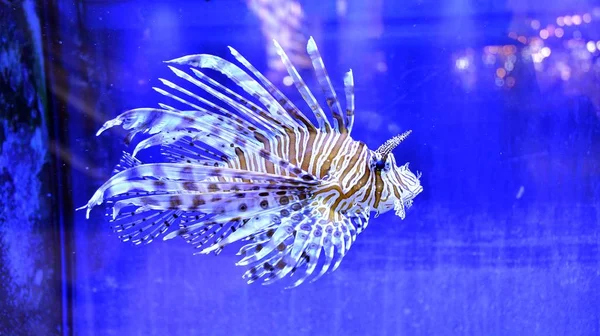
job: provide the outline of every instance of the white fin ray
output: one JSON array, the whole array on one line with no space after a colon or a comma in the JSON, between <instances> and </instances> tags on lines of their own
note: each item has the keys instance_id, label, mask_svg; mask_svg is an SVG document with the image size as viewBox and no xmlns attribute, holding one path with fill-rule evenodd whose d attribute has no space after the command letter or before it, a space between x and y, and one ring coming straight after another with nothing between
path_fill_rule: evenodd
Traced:
<instances>
[{"instance_id":1,"label":"white fin ray","mask_svg":"<svg viewBox=\"0 0 600 336\"><path fill-rule=\"evenodd\" d=\"M222 94L211 87L198 80L194 78L188 74L172 66L168 67L179 77L186 80L202 89L208 93L222 101L243 115L247 116L250 119L255 123L273 132L280 132L278 127L273 127L273 120L268 120L261 116L255 113L246 107L241 104Z\"/></svg>"},{"instance_id":2,"label":"white fin ray","mask_svg":"<svg viewBox=\"0 0 600 336\"><path fill-rule=\"evenodd\" d=\"M325 96L327 104L331 111L334 123L333 127L336 132L346 133L346 127L339 102L335 91L326 70L324 63L314 40L311 36L307 45L307 51L310 57L319 83Z\"/></svg>"},{"instance_id":3,"label":"white fin ray","mask_svg":"<svg viewBox=\"0 0 600 336\"><path fill-rule=\"evenodd\" d=\"M268 91L282 106L285 110L292 114L291 117L302 125L310 130L314 129L315 127L309 119L276 87L263 75L248 61L236 50L232 47L229 47L230 51L234 57L256 76L258 79L265 87Z\"/></svg>"},{"instance_id":4,"label":"white fin ray","mask_svg":"<svg viewBox=\"0 0 600 336\"><path fill-rule=\"evenodd\" d=\"M187 65L191 67L203 68L207 68L218 71L225 75L245 91L256 99L267 108L268 112L274 116L279 120L283 121L287 121L288 126L296 125L289 118L286 112L264 87L236 65L217 56L205 54L199 54L197 55L190 55L186 56L166 62L172 64Z\"/></svg>"},{"instance_id":5,"label":"white fin ray","mask_svg":"<svg viewBox=\"0 0 600 336\"><path fill-rule=\"evenodd\" d=\"M292 78L295 86L316 117L319 125L319 129L323 132L329 132L331 128L328 120L321 107L316 100L314 96L290 61L286 53L276 40L272 41L275 45L277 52L285 66L289 74Z\"/></svg>"},{"instance_id":6,"label":"white fin ray","mask_svg":"<svg viewBox=\"0 0 600 336\"><path fill-rule=\"evenodd\" d=\"M346 128L350 134L354 124L355 95L354 94L354 82L353 73L351 69L344 75L344 81L346 100Z\"/></svg>"}]
</instances>

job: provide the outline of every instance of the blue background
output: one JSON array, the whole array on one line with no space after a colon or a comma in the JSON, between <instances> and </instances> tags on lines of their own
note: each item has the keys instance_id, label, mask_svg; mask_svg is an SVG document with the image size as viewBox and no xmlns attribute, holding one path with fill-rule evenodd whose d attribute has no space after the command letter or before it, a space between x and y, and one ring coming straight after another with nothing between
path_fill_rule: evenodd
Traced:
<instances>
[{"instance_id":1,"label":"blue background","mask_svg":"<svg viewBox=\"0 0 600 336\"><path fill-rule=\"evenodd\" d=\"M57 1L62 50L60 61L68 75L67 102L72 206L82 206L109 174L123 149L122 132L115 129L95 139L94 133L103 122L130 107L153 106L162 98L151 90L159 77L170 76L162 61L193 53L212 53L232 60L226 47L231 44L303 107L300 96L281 82L285 74L269 61L268 45L272 36L286 29L300 35L289 42L298 46L300 60L306 38L314 35L335 86L341 91L343 72L352 67L356 84L356 124L353 135L373 148L399 132L412 128L413 135L394 152L397 160L423 172L424 190L403 222L390 213L373 220L336 271L317 282L291 290L247 284L240 278L244 270L234 266L236 249L225 250L221 256L194 256L184 241L155 242L145 247L120 243L96 209L89 221L79 212L63 224L72 242L66 249L73 332L82 335L246 335L253 334L300 335L600 335L600 223L600 102L598 50L588 51L586 42L600 40L600 14L595 1L398 1L378 0L300 1L304 18L301 25L292 26L293 9L274 28L262 21L260 13L273 17L268 8L252 11L247 2L230 0L190 1L89 1L79 4ZM541 40L552 52L539 65L523 54ZM560 28L557 17L587 13L592 20ZM549 24L564 31L563 36L540 39L541 30ZM310 70L301 73L318 93ZM500 56L494 47L513 52Z\"/></svg>"}]
</instances>

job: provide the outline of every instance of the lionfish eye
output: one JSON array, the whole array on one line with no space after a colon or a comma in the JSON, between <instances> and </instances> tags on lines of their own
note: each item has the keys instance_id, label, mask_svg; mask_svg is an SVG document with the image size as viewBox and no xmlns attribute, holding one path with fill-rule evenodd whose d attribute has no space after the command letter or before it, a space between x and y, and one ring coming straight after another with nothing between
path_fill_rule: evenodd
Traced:
<instances>
[{"instance_id":1,"label":"lionfish eye","mask_svg":"<svg viewBox=\"0 0 600 336\"><path fill-rule=\"evenodd\" d=\"M375 163L374 168L378 171L380 171L384 169L386 164L386 161L383 159L377 159Z\"/></svg>"}]
</instances>

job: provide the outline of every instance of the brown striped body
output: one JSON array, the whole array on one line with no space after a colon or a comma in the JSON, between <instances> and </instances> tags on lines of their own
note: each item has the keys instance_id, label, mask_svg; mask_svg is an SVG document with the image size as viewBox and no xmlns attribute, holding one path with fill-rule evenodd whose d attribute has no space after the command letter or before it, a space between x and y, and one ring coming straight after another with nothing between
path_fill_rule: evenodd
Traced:
<instances>
[{"instance_id":1,"label":"brown striped body","mask_svg":"<svg viewBox=\"0 0 600 336\"><path fill-rule=\"evenodd\" d=\"M264 284L270 284L288 275L299 276L292 286L299 285L312 276L314 281L330 270L335 270L360 233L368 226L371 212L382 213L392 209L403 219L415 196L422 191L419 178L408 169L408 164L398 167L391 151L409 135L409 131L392 138L374 151L351 137L354 120L354 78L351 70L345 73L343 82L347 108L342 108L313 38L307 43L307 49L332 122L278 43L274 45L296 88L316 120L315 124L237 51L230 47L231 53L254 77L235 64L217 56L205 54L190 55L166 62L178 79L209 94L215 101L209 100L167 79L159 79L164 88L153 88L169 100L168 104L160 103L160 108L140 108L127 111L104 124L97 134L118 125L130 131L127 139L131 140L137 133L150 135L137 144L132 154L125 153L111 178L100 186L84 207L89 215L92 208L110 200L106 215L121 239L137 244L150 242L162 234L165 240L180 236L202 253L218 253L226 246L239 241L246 241L238 254L244 257L236 264L249 267L244 276L250 284L262 278ZM135 157L138 151L160 145L164 162L143 163ZM245 92L243 96L199 70L209 69L222 73ZM167 232L178 224L179 229Z\"/></svg>"},{"instance_id":2,"label":"brown striped body","mask_svg":"<svg viewBox=\"0 0 600 336\"><path fill-rule=\"evenodd\" d=\"M323 188L314 193L315 198L329 196L327 203L331 205L331 210L341 212L351 211L357 202L362 203L362 207L377 207L380 193L369 199L368 195L371 190L382 191L384 181L369 169L368 162L371 152L364 143L354 140L347 133L321 132L317 130L310 132L302 128L298 128L287 133L287 136L279 136L271 141L267 139L261 139L265 149L288 161L320 179L327 179ZM254 151L246 151L242 148L235 147L236 157L226 163L229 168L287 176L294 176L290 172L264 159ZM370 204L363 203L370 199Z\"/></svg>"}]
</instances>

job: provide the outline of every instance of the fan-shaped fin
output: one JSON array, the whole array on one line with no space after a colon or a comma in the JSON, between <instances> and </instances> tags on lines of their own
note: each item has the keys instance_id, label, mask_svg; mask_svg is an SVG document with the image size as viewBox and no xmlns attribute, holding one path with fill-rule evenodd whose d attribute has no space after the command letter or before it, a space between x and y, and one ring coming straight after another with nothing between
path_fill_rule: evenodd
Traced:
<instances>
[{"instance_id":1,"label":"fan-shaped fin","mask_svg":"<svg viewBox=\"0 0 600 336\"><path fill-rule=\"evenodd\" d=\"M269 129L274 132L281 132L281 130L285 125L285 120L279 120L268 115L269 114L263 113L262 115L251 110L247 107L214 89L208 85L194 78L183 71L171 66L168 67L179 77L197 86L225 103L242 115L247 117L257 125L259 125L264 128Z\"/></svg>"},{"instance_id":2,"label":"fan-shaped fin","mask_svg":"<svg viewBox=\"0 0 600 336\"><path fill-rule=\"evenodd\" d=\"M314 202L305 206L289 209L288 216L280 216L281 223L269 227L253 236L251 242L242 247L238 254L244 257L236 264L250 267L244 276L251 283L263 278L263 284L270 284L289 275L296 279L291 287L298 286L314 274L319 265L319 259L323 253L322 263L316 278L321 276L330 270L335 270L340 264L356 235L356 229L350 219L340 214L336 214L329 219L330 212L326 205Z\"/></svg>"},{"instance_id":3,"label":"fan-shaped fin","mask_svg":"<svg viewBox=\"0 0 600 336\"><path fill-rule=\"evenodd\" d=\"M176 163L156 163L152 164L145 164L133 167L117 174L112 177L99 188L85 206L79 208L78 211L87 207L87 216L89 216L89 211L96 205L102 204L105 198L118 194L122 187L118 184L123 184L128 189L127 185L137 178L150 177L160 180L175 180L196 182L201 181L208 177L218 177L235 178L278 183L286 183L295 184L308 187L318 184L318 181L256 172L235 169ZM153 182L157 185L161 183Z\"/></svg>"},{"instance_id":4,"label":"fan-shaped fin","mask_svg":"<svg viewBox=\"0 0 600 336\"><path fill-rule=\"evenodd\" d=\"M265 106L271 115L276 116L277 119L282 121L287 120L287 125L291 127L296 124L291 119L287 113L271 95L254 79L236 65L217 56L204 54L190 55L165 62L171 64L187 65L192 67L213 69L220 72L228 77L245 91L258 100Z\"/></svg>"},{"instance_id":5,"label":"fan-shaped fin","mask_svg":"<svg viewBox=\"0 0 600 336\"><path fill-rule=\"evenodd\" d=\"M229 47L232 54L236 59L252 72L265 87L268 91L282 106L291 116L303 126L310 131L314 130L316 128L309 119L278 89L235 49L231 47Z\"/></svg>"}]
</instances>

